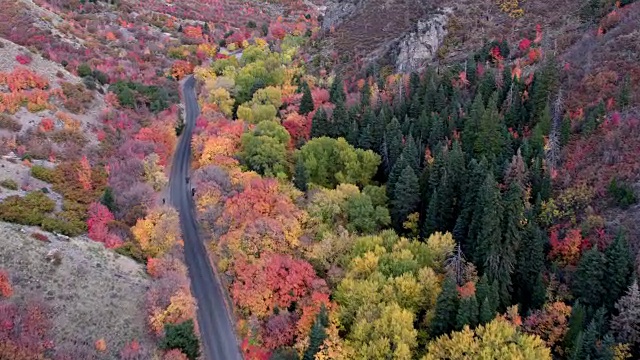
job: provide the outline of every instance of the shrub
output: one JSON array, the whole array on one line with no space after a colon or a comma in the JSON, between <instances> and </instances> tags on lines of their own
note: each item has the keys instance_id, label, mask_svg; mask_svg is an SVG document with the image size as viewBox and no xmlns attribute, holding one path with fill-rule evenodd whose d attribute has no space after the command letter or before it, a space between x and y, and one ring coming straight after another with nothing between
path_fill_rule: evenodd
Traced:
<instances>
[{"instance_id":1,"label":"shrub","mask_svg":"<svg viewBox=\"0 0 640 360\"><path fill-rule=\"evenodd\" d=\"M615 204L621 208L625 209L637 202L637 198L633 189L630 185L624 182L618 182L617 178L614 177L611 181L609 185L608 190L609 195L613 198Z\"/></svg>"},{"instance_id":2,"label":"shrub","mask_svg":"<svg viewBox=\"0 0 640 360\"><path fill-rule=\"evenodd\" d=\"M93 76L101 85L105 85L108 84L109 80L107 74L106 74L103 72L98 70L94 70L93 72Z\"/></svg>"},{"instance_id":3,"label":"shrub","mask_svg":"<svg viewBox=\"0 0 640 360\"><path fill-rule=\"evenodd\" d=\"M115 252L121 255L129 257L141 263L146 263L146 258L139 247L134 242L128 241L119 247L115 249Z\"/></svg>"},{"instance_id":4,"label":"shrub","mask_svg":"<svg viewBox=\"0 0 640 360\"><path fill-rule=\"evenodd\" d=\"M252 20L251 20L247 22L247 27L251 29L255 29L257 27L256 23Z\"/></svg>"},{"instance_id":5,"label":"shrub","mask_svg":"<svg viewBox=\"0 0 640 360\"><path fill-rule=\"evenodd\" d=\"M89 65L85 63L83 63L79 65L77 69L78 76L83 77L84 77L88 76L92 74L92 71Z\"/></svg>"},{"instance_id":6,"label":"shrub","mask_svg":"<svg viewBox=\"0 0 640 360\"><path fill-rule=\"evenodd\" d=\"M179 324L165 324L165 337L159 346L165 350L177 349L186 355L188 359L195 360L200 354L200 349L199 340L195 333L193 320L190 319Z\"/></svg>"},{"instance_id":7,"label":"shrub","mask_svg":"<svg viewBox=\"0 0 640 360\"><path fill-rule=\"evenodd\" d=\"M6 114L0 114L0 129L3 129L15 132L17 132L21 130L22 126L18 121L11 116Z\"/></svg>"},{"instance_id":8,"label":"shrub","mask_svg":"<svg viewBox=\"0 0 640 360\"><path fill-rule=\"evenodd\" d=\"M31 63L32 61L32 59L30 55L28 54L20 54L16 56L16 61L17 61L22 65L27 65Z\"/></svg>"},{"instance_id":9,"label":"shrub","mask_svg":"<svg viewBox=\"0 0 640 360\"><path fill-rule=\"evenodd\" d=\"M94 99L94 96L92 92L87 90L83 84L74 84L67 82L62 82L61 85L62 90L65 97L64 106L69 110L74 113L84 113L90 106ZM85 80L90 78L86 77Z\"/></svg>"},{"instance_id":10,"label":"shrub","mask_svg":"<svg viewBox=\"0 0 640 360\"><path fill-rule=\"evenodd\" d=\"M31 234L31 237L37 240L44 242L49 242L49 240L48 236L42 233L36 232L35 232Z\"/></svg>"},{"instance_id":11,"label":"shrub","mask_svg":"<svg viewBox=\"0 0 640 360\"><path fill-rule=\"evenodd\" d=\"M42 220L41 225L42 229L46 231L57 233L72 237L82 235L86 230L84 223L80 222L73 222L62 219L55 217L47 217Z\"/></svg>"},{"instance_id":12,"label":"shrub","mask_svg":"<svg viewBox=\"0 0 640 360\"><path fill-rule=\"evenodd\" d=\"M27 194L26 196L22 197L16 195L8 197L0 203L0 219L4 221L12 222L25 225L40 225L43 221L46 214L54 210L55 206L55 202L40 191L35 191Z\"/></svg>"},{"instance_id":13,"label":"shrub","mask_svg":"<svg viewBox=\"0 0 640 360\"><path fill-rule=\"evenodd\" d=\"M54 170L38 165L33 165L31 168L31 176L32 176L37 179L41 180L48 183L54 183L55 179L55 175Z\"/></svg>"},{"instance_id":14,"label":"shrub","mask_svg":"<svg viewBox=\"0 0 640 360\"><path fill-rule=\"evenodd\" d=\"M17 182L11 179L5 179L0 182L0 186L10 190L18 190L19 186L18 186Z\"/></svg>"}]
</instances>

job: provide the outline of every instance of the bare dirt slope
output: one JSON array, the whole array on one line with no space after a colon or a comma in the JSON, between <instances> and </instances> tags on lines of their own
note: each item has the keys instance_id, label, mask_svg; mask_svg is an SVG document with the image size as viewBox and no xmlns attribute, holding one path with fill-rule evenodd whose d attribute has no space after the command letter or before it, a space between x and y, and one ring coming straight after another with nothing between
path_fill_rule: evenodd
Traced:
<instances>
[{"instance_id":1,"label":"bare dirt slope","mask_svg":"<svg viewBox=\"0 0 640 360\"><path fill-rule=\"evenodd\" d=\"M145 324L144 297L149 281L142 266L131 259L105 249L102 244L96 243L84 237L75 238L65 241L47 233L51 242L47 243L35 239L30 236L36 229L0 222L0 266L9 272L14 289L15 301L31 298L42 298L53 308L53 327L51 334L55 344L72 343L76 342L92 344L103 337L106 341L108 350L113 357L127 342L135 339L150 348L154 348L148 338ZM56 266L46 260L46 255L53 249L59 249L62 255L62 263Z\"/></svg>"}]
</instances>

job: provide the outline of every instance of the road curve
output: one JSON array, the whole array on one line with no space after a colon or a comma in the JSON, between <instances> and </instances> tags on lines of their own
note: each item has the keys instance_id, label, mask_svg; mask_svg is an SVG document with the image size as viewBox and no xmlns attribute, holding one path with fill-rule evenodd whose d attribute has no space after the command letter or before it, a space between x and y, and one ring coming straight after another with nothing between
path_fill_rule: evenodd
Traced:
<instances>
[{"instance_id":1,"label":"road curve","mask_svg":"<svg viewBox=\"0 0 640 360\"><path fill-rule=\"evenodd\" d=\"M185 120L185 126L176 150L170 176L170 202L179 212L184 244L185 259L191 282L191 288L198 305L197 315L204 351L204 358L208 360L242 360L233 324L226 309L224 295L220 281L214 273L198 230L193 201L191 194L191 180L188 185L186 179L189 175L191 155L191 139L199 109L194 89L195 80L192 76L183 83L183 99L186 111Z\"/></svg>"}]
</instances>

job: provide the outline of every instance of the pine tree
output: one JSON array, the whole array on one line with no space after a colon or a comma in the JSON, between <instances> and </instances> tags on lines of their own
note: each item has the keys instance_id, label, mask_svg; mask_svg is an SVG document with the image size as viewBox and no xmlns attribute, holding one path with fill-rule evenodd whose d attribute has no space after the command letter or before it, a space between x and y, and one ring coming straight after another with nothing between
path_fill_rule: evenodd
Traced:
<instances>
[{"instance_id":1,"label":"pine tree","mask_svg":"<svg viewBox=\"0 0 640 360\"><path fill-rule=\"evenodd\" d=\"M358 124L359 123L355 120L351 120L351 124L348 132L345 139L347 140L347 142L355 147L358 147L359 143L359 136L360 132Z\"/></svg>"},{"instance_id":2,"label":"pine tree","mask_svg":"<svg viewBox=\"0 0 640 360\"><path fill-rule=\"evenodd\" d=\"M438 193L437 189L434 189L430 198L427 204L427 208L425 214L425 220L423 225L422 232L423 237L427 237L438 230L438 211L437 205Z\"/></svg>"},{"instance_id":3,"label":"pine tree","mask_svg":"<svg viewBox=\"0 0 640 360\"><path fill-rule=\"evenodd\" d=\"M300 156L295 163L295 171L293 179L293 183L298 190L305 192L307 191L307 175L305 167Z\"/></svg>"},{"instance_id":4,"label":"pine tree","mask_svg":"<svg viewBox=\"0 0 640 360\"><path fill-rule=\"evenodd\" d=\"M387 195L389 199L393 199L395 195L395 187L398 182L405 167L409 165L405 158L401 155L389 174L387 184Z\"/></svg>"},{"instance_id":5,"label":"pine tree","mask_svg":"<svg viewBox=\"0 0 640 360\"><path fill-rule=\"evenodd\" d=\"M583 254L577 267L574 277L573 291L580 301L582 303L593 308L598 307L602 304L604 297L604 292L608 289L608 285L604 283L604 270L606 265L606 261L604 255L594 247Z\"/></svg>"},{"instance_id":6,"label":"pine tree","mask_svg":"<svg viewBox=\"0 0 640 360\"><path fill-rule=\"evenodd\" d=\"M190 319L178 324L165 324L165 336L160 345L161 348L165 350L176 349L180 350L184 354L186 355L189 360L196 360L200 355L200 346L198 337L195 333L193 320Z\"/></svg>"},{"instance_id":7,"label":"pine tree","mask_svg":"<svg viewBox=\"0 0 640 360\"><path fill-rule=\"evenodd\" d=\"M456 319L458 308L458 296L455 279L448 277L444 281L442 290L437 298L434 312L434 316L431 323L431 329L430 334L432 338L448 333L454 329L456 324Z\"/></svg>"},{"instance_id":8,"label":"pine tree","mask_svg":"<svg viewBox=\"0 0 640 360\"><path fill-rule=\"evenodd\" d=\"M561 146L565 146L569 141L571 133L571 121L569 117L565 116L562 121L561 123L560 134L560 144Z\"/></svg>"},{"instance_id":9,"label":"pine tree","mask_svg":"<svg viewBox=\"0 0 640 360\"><path fill-rule=\"evenodd\" d=\"M349 132L351 125L347 111L344 105L344 102L338 101L333 111L332 116L332 120L330 128L331 129L330 133L331 137L337 138L340 137L346 137Z\"/></svg>"},{"instance_id":10,"label":"pine tree","mask_svg":"<svg viewBox=\"0 0 640 360\"><path fill-rule=\"evenodd\" d=\"M364 109L369 109L371 106L371 88L369 84L369 81L365 81L364 85L361 90L361 107Z\"/></svg>"},{"instance_id":11,"label":"pine tree","mask_svg":"<svg viewBox=\"0 0 640 360\"><path fill-rule=\"evenodd\" d=\"M454 228L454 238L461 242L464 252L471 255L475 253L476 241L481 226L480 217L474 216L480 190L487 175L488 171L488 166L485 159L478 163L474 158L469 164L469 182L465 183L463 189L462 207Z\"/></svg>"},{"instance_id":12,"label":"pine tree","mask_svg":"<svg viewBox=\"0 0 640 360\"><path fill-rule=\"evenodd\" d=\"M492 174L487 174L483 184L479 191L477 204L474 212L474 216L480 226L477 239L477 246L474 257L477 261L477 263L482 265L484 270L489 275L489 280L493 281L497 276L498 267L495 257L498 253L497 247L501 246L502 233L501 231L502 207L500 193L498 186L494 179Z\"/></svg>"},{"instance_id":13,"label":"pine tree","mask_svg":"<svg viewBox=\"0 0 640 360\"><path fill-rule=\"evenodd\" d=\"M432 127L429 132L428 144L431 149L434 149L445 136L445 125L443 120L441 116L435 113L431 114L431 120L430 122Z\"/></svg>"},{"instance_id":14,"label":"pine tree","mask_svg":"<svg viewBox=\"0 0 640 360\"><path fill-rule=\"evenodd\" d=\"M495 295L492 294L493 288L489 282L487 274L484 274L477 283L476 288L476 297L479 307L478 324L482 325L492 320L495 316L497 308L497 304L495 302Z\"/></svg>"},{"instance_id":15,"label":"pine tree","mask_svg":"<svg viewBox=\"0 0 640 360\"><path fill-rule=\"evenodd\" d=\"M497 91L491 97L480 121L478 134L474 146L474 151L477 157L486 156L489 160L493 157L500 158L505 146L505 141L502 127L504 126L501 122L497 107Z\"/></svg>"},{"instance_id":16,"label":"pine tree","mask_svg":"<svg viewBox=\"0 0 640 360\"><path fill-rule=\"evenodd\" d=\"M484 73L479 85L478 90L478 94L481 94L484 104L488 104L487 103L492 95L497 89L495 79L495 75L491 69L486 69L485 73ZM497 103L497 97L496 100Z\"/></svg>"},{"instance_id":17,"label":"pine tree","mask_svg":"<svg viewBox=\"0 0 640 360\"><path fill-rule=\"evenodd\" d=\"M500 96L498 100L498 104L503 104L509 95L512 90L512 78L513 78L510 66L506 66L503 73L502 79L502 86L500 92ZM509 109L501 109L506 112Z\"/></svg>"},{"instance_id":18,"label":"pine tree","mask_svg":"<svg viewBox=\"0 0 640 360\"><path fill-rule=\"evenodd\" d=\"M314 360L316 355L327 336L326 332L326 328L328 325L328 317L326 313L326 309L323 305L314 322L311 329L309 336L309 344L303 355L303 360Z\"/></svg>"},{"instance_id":19,"label":"pine tree","mask_svg":"<svg viewBox=\"0 0 640 360\"><path fill-rule=\"evenodd\" d=\"M559 84L559 71L556 60L553 56L549 56L545 62L541 70L535 73L534 77L533 88L531 93L532 115L532 122L534 123L540 120L544 114L544 110L548 105L549 99L554 96L555 93Z\"/></svg>"},{"instance_id":20,"label":"pine tree","mask_svg":"<svg viewBox=\"0 0 640 360\"><path fill-rule=\"evenodd\" d=\"M577 301L572 308L571 314L569 319L568 328L563 340L563 344L568 353L572 353L578 346L581 340L581 335L585 325L586 313L585 307L578 301Z\"/></svg>"},{"instance_id":21,"label":"pine tree","mask_svg":"<svg viewBox=\"0 0 640 360\"><path fill-rule=\"evenodd\" d=\"M386 143L388 155L387 164L388 162L388 172L392 169L396 161L400 155L402 151L402 142L403 138L399 123L397 119L393 118L390 123L386 126L386 130L384 136Z\"/></svg>"},{"instance_id":22,"label":"pine tree","mask_svg":"<svg viewBox=\"0 0 640 360\"><path fill-rule=\"evenodd\" d=\"M416 174L421 173L420 160L420 156L418 150L417 145L413 137L414 136L409 135L406 140L402 151L402 155L404 158L412 168Z\"/></svg>"},{"instance_id":23,"label":"pine tree","mask_svg":"<svg viewBox=\"0 0 640 360\"><path fill-rule=\"evenodd\" d=\"M613 309L614 305L627 289L629 285L631 276L633 269L633 262L626 239L621 232L616 237L612 243L608 246L604 253L605 260L604 277L605 283L601 284L606 287L606 291L604 295L605 304L609 309Z\"/></svg>"},{"instance_id":24,"label":"pine tree","mask_svg":"<svg viewBox=\"0 0 640 360\"><path fill-rule=\"evenodd\" d=\"M542 230L535 223L534 218L528 218L527 225L522 240L521 246L518 248L516 272L514 277L515 291L515 300L521 305L520 309L522 313L526 313L531 309L538 309L544 304L546 293L542 275L544 270L544 242Z\"/></svg>"},{"instance_id":25,"label":"pine tree","mask_svg":"<svg viewBox=\"0 0 640 360\"><path fill-rule=\"evenodd\" d=\"M329 99L331 103L336 104L340 102L344 103L346 100L346 95L344 91L344 84L341 77L337 74L330 88L330 99Z\"/></svg>"},{"instance_id":26,"label":"pine tree","mask_svg":"<svg viewBox=\"0 0 640 360\"><path fill-rule=\"evenodd\" d=\"M462 136L462 144L466 153L471 154L473 151L480 128L480 122L484 115L485 109L481 94L478 93L474 99L470 112L465 118Z\"/></svg>"},{"instance_id":27,"label":"pine tree","mask_svg":"<svg viewBox=\"0 0 640 360\"><path fill-rule=\"evenodd\" d=\"M117 207L115 202L115 198L111 187L106 187L100 200L101 204L108 208L112 213L116 211Z\"/></svg>"},{"instance_id":28,"label":"pine tree","mask_svg":"<svg viewBox=\"0 0 640 360\"><path fill-rule=\"evenodd\" d=\"M312 95L309 86L307 82L302 82L301 87L302 93L303 95L301 99L299 109L299 114L306 115L314 110L314 105Z\"/></svg>"},{"instance_id":29,"label":"pine tree","mask_svg":"<svg viewBox=\"0 0 640 360\"><path fill-rule=\"evenodd\" d=\"M461 330L465 325L469 325L472 329L477 325L478 321L479 308L477 300L475 295L471 295L471 296L461 299L456 319L456 330Z\"/></svg>"},{"instance_id":30,"label":"pine tree","mask_svg":"<svg viewBox=\"0 0 640 360\"><path fill-rule=\"evenodd\" d=\"M408 215L416 211L417 208L420 201L419 192L419 187L418 178L411 166L406 166L402 172L394 189L394 193L391 202L391 212L396 228L401 228Z\"/></svg>"},{"instance_id":31,"label":"pine tree","mask_svg":"<svg viewBox=\"0 0 640 360\"><path fill-rule=\"evenodd\" d=\"M329 125L326 113L321 107L314 115L312 119L311 130L311 138L321 137L329 134L329 129L330 125Z\"/></svg>"},{"instance_id":32,"label":"pine tree","mask_svg":"<svg viewBox=\"0 0 640 360\"><path fill-rule=\"evenodd\" d=\"M367 125L360 131L358 139L358 147L366 150L370 150L373 149L373 143L374 143L371 132L371 125Z\"/></svg>"}]
</instances>

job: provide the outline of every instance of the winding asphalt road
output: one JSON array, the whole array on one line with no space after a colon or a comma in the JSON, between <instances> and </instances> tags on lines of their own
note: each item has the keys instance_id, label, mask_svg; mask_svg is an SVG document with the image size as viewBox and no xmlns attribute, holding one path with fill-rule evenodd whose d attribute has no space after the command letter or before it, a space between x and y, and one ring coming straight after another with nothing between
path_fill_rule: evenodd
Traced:
<instances>
[{"instance_id":1,"label":"winding asphalt road","mask_svg":"<svg viewBox=\"0 0 640 360\"><path fill-rule=\"evenodd\" d=\"M192 291L196 299L198 307L197 315L204 351L204 358L208 360L242 360L233 325L225 305L225 298L220 281L214 273L198 230L193 199L191 195L191 182L187 183L186 179L189 175L191 155L191 141L192 133L199 111L194 88L196 80L192 76L183 83L183 99L186 111L185 127L178 144L173 163L170 176L170 202L179 212L184 244L185 258L191 282Z\"/></svg>"}]
</instances>

